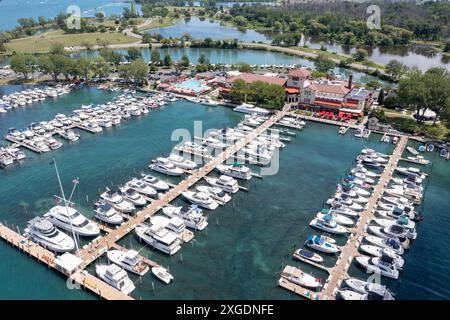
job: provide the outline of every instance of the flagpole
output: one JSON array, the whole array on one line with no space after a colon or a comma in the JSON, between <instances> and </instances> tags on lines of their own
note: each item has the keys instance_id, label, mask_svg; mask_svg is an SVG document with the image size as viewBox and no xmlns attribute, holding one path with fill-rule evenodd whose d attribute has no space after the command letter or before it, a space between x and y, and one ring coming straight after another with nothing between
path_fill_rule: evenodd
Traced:
<instances>
[{"instance_id":1,"label":"flagpole","mask_svg":"<svg viewBox=\"0 0 450 320\"><path fill-rule=\"evenodd\" d=\"M53 157L53 162L56 172L59 185L63 199L66 210L67 216L69 220L71 228L72 234L73 239L74 239L77 255L78 257L79 255L79 249L75 234L73 229L72 220L70 217L70 215L68 209L68 205L67 201L65 197L64 189L63 188L58 170L55 159ZM72 193L73 195L73 191L72 189Z\"/></svg>"}]
</instances>

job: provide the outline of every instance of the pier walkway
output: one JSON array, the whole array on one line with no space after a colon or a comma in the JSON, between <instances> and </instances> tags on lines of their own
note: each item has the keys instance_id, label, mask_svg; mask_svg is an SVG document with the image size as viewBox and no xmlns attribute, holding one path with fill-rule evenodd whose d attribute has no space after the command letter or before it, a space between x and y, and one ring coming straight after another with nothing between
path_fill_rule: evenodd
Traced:
<instances>
[{"instance_id":1,"label":"pier walkway","mask_svg":"<svg viewBox=\"0 0 450 320\"><path fill-rule=\"evenodd\" d=\"M280 111L275 114L260 126L250 133L243 139L230 146L201 168L195 171L189 176L171 189L160 198L154 201L147 207L141 211L117 228L113 230L106 235L96 240L94 244L88 248L80 250L80 256L83 261L84 267L88 265L94 261L128 233L132 232L137 225L143 222L158 211L164 206L168 204L182 193L202 179L213 170L215 169L216 165L221 164L254 139L286 115L287 111Z\"/></svg>"},{"instance_id":2,"label":"pier walkway","mask_svg":"<svg viewBox=\"0 0 450 320\"><path fill-rule=\"evenodd\" d=\"M321 299L335 299L335 295L342 282L347 275L347 271L354 257L358 255L358 248L365 233L365 230L367 225L373 217L373 213L376 205L387 183L391 178L394 171L407 143L408 139L406 136L402 136L393 153L380 178L378 183L375 187L374 191L369 200L367 209L361 213L360 218L357 225L352 229L352 233L344 247L342 247L341 253L335 266L330 271L330 275L323 289L320 293Z\"/></svg>"}]
</instances>

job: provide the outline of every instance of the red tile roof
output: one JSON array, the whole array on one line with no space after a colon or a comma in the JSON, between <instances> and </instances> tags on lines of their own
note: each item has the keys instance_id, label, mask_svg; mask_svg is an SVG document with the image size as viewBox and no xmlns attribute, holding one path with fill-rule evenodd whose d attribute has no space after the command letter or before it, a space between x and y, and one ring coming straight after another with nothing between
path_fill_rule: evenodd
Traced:
<instances>
[{"instance_id":1,"label":"red tile roof","mask_svg":"<svg viewBox=\"0 0 450 320\"><path fill-rule=\"evenodd\" d=\"M286 79L281 78L274 76L267 76L256 74L246 73L242 73L242 74L235 76L232 77L228 80L232 83L236 80L241 79L245 81L246 83L250 83L254 82L259 81L265 82L270 84L274 84L282 86L286 83Z\"/></svg>"},{"instance_id":2,"label":"red tile roof","mask_svg":"<svg viewBox=\"0 0 450 320\"><path fill-rule=\"evenodd\" d=\"M323 84L313 83L308 86L308 88L310 88L313 90L321 92L331 93L335 94L339 94L343 96L347 94L347 93L351 90L346 87L341 85L337 85Z\"/></svg>"},{"instance_id":3,"label":"red tile roof","mask_svg":"<svg viewBox=\"0 0 450 320\"><path fill-rule=\"evenodd\" d=\"M299 77L309 77L311 75L311 71L307 69L303 68L298 68L290 71L289 74L290 76Z\"/></svg>"}]
</instances>

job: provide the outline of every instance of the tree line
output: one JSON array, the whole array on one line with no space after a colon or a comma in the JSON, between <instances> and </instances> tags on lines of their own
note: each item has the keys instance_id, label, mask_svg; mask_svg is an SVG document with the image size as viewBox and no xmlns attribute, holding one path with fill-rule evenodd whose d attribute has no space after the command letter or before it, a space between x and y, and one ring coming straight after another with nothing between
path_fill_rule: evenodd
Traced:
<instances>
[{"instance_id":1,"label":"tree line","mask_svg":"<svg viewBox=\"0 0 450 320\"><path fill-rule=\"evenodd\" d=\"M285 99L285 92L283 87L279 85L273 84L269 84L265 82L259 81L255 81L250 84L241 79L238 79L233 82L230 92L230 97L232 101L236 103L249 102L255 103L255 104L264 108L280 110L283 107Z\"/></svg>"}]
</instances>

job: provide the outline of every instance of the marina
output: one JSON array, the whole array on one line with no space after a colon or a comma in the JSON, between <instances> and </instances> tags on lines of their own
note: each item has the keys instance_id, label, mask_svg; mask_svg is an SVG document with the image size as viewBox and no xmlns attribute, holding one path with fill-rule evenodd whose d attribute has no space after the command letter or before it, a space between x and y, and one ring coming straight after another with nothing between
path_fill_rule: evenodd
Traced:
<instances>
[{"instance_id":1,"label":"marina","mask_svg":"<svg viewBox=\"0 0 450 320\"><path fill-rule=\"evenodd\" d=\"M175 270L173 265L172 267L171 265L171 273L175 275L175 282L170 286L174 285L174 286L178 285L177 282L180 278L179 273L181 272L182 274L182 269L180 269L180 267L182 268L184 264L180 263L180 266L175 265ZM166 265L168 264L166 258L158 255L158 258L151 260L157 260L159 265L160 264ZM295 151L295 142L291 147L291 145L283 150L283 154L282 154L281 158L285 157L287 152L287 156L288 158L290 148L294 148ZM246 197L253 197L257 196L259 198L260 195L256 194L252 192L253 187L252 187L254 183L252 182L250 186L250 191ZM181 253L183 256L183 260L189 259L190 255L184 252L189 249L183 249L182 252L177 254L179 256ZM145 296L145 294L142 289L140 291L139 286L138 284L136 290L138 290L135 297L138 297L142 295ZM148 163L148 155L143 157L143 162L140 166L145 168L145 164ZM164 296L164 291L166 291L165 287L164 290L158 290L158 293L154 296L157 297ZM101 253L103 250L102 251L100 247L97 249L92 250L92 254L94 255L97 253ZM277 290L277 295L280 295L284 297L290 297L289 295L285 296L282 292L284 291L278 292ZM209 239L210 237L211 239L212 233L209 229L208 233L208 242L212 240ZM309 129L309 123L306 130L299 136L303 136L304 132L306 132L312 129ZM165 110L162 110L162 109L157 112L166 113L164 112L169 112L169 109ZM215 219L213 218L211 222L211 226L212 225L216 225ZM219 221L219 225L214 227L215 228L220 227L224 223ZM69 152L70 154L70 148L68 148L68 149L61 153L61 155L64 153ZM173 291L168 287L167 290L167 294L168 294ZM126 242L121 244L123 246L130 247L125 245L125 244L130 240L125 240ZM239 208L243 207L245 211L245 205L241 204L240 203ZM264 181L268 179L268 180L270 184L271 178L266 178L265 176ZM90 274L94 274L91 269L90 270L88 265L89 272ZM355 139L352 137L343 137L346 139ZM276 176L271 179L277 180L279 178ZM174 185L178 185L175 181L170 184ZM179 103L183 104L185 102L176 102L176 104L180 104ZM221 127L221 125L216 124L215 127ZM107 232L111 231L109 230L111 229L103 229ZM125 235L124 234L124 238L126 239L130 238ZM315 127L316 126L322 126L319 124L313 126L314 129ZM92 143L97 144L94 139L93 141L92 139ZM238 118L235 119L241 118L241 116L237 114ZM147 252L147 256L149 251L148 252L145 248L143 250ZM313 144L314 139L310 140ZM224 207L225 209L230 206L228 206L228 205ZM131 121L128 126L132 125ZM131 216L131 220L135 217ZM182 258L178 257L177 260L181 259ZM317 293L311 292L311 294L315 294ZM224 219L221 216L220 220ZM197 243L200 240L196 239ZM370 136L369 140L373 138L371 137ZM315 267L311 265L312 269L313 268ZM284 285L289 286L287 283ZM193 109L196 106L192 106ZM309 140L312 137L308 137ZM104 139L102 138L96 138L99 139ZM306 297L308 294L305 293ZM214 228L212 226L209 228ZM81 251L85 252L83 249ZM233 116L235 115L232 112ZM192 256L190 259L193 259ZM171 107L169 108L173 108L175 107ZM334 133L336 135L335 130ZM355 143L357 142L353 142L351 143ZM196 245L194 245L195 249ZM81 144L80 146L77 147L81 147ZM284 167L286 164L285 162ZM306 148L308 148L307 145ZM156 153L155 156L157 155ZM283 163L282 166L283 168ZM129 180L129 175L128 178ZM135 246L134 244L133 247ZM303 266L302 269L303 271ZM314 296L317 297L319 296Z\"/></svg>"}]
</instances>

